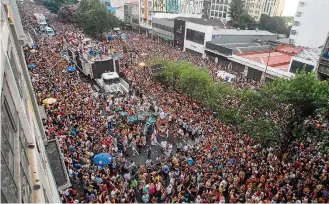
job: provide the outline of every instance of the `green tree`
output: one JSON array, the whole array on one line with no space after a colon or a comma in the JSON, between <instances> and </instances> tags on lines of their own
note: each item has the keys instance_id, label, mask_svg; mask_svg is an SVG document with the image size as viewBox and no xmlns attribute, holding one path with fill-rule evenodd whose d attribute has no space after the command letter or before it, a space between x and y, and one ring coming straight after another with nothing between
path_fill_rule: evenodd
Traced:
<instances>
[{"instance_id":1,"label":"green tree","mask_svg":"<svg viewBox=\"0 0 329 204\"><path fill-rule=\"evenodd\" d=\"M45 0L44 2L43 0L43 5L53 13L57 13L61 6L62 7L64 4L65 6L65 0Z\"/></svg>"},{"instance_id":2,"label":"green tree","mask_svg":"<svg viewBox=\"0 0 329 204\"><path fill-rule=\"evenodd\" d=\"M68 23L72 23L74 21L74 17L78 7L74 5L68 5L61 7L59 11L58 12L58 18L61 22Z\"/></svg>"},{"instance_id":3,"label":"green tree","mask_svg":"<svg viewBox=\"0 0 329 204\"><path fill-rule=\"evenodd\" d=\"M104 37L104 33L109 31L113 28L121 25L122 22L115 16L111 13L107 11L105 6L101 1L97 0L81 0L79 8L75 16L75 21L77 25L83 29L86 34L94 38L101 39Z\"/></svg>"},{"instance_id":4,"label":"green tree","mask_svg":"<svg viewBox=\"0 0 329 204\"><path fill-rule=\"evenodd\" d=\"M164 65L164 70L153 76L156 80L179 91L184 93L192 99L197 101L205 107L218 113L218 119L227 124L235 126L242 134L249 135L262 144L268 146L278 147L284 152L293 141L305 141L310 138L314 141L321 141L323 151L329 151L329 134L317 127L313 121L322 124L329 120L329 85L327 81L319 81L314 73L299 72L293 79L289 80L278 78L256 91L250 90L234 89L230 84L222 82L214 82L208 73L202 68L197 67L190 63L186 62L176 62L164 59L152 62L152 64L160 64Z\"/></svg>"},{"instance_id":5,"label":"green tree","mask_svg":"<svg viewBox=\"0 0 329 204\"><path fill-rule=\"evenodd\" d=\"M230 11L229 13L231 18L231 22L232 26L242 29L253 29L256 27L256 23L254 19L249 15L245 9L245 0L232 0L231 4L230 5Z\"/></svg>"},{"instance_id":6,"label":"green tree","mask_svg":"<svg viewBox=\"0 0 329 204\"><path fill-rule=\"evenodd\" d=\"M290 29L287 23L287 18L281 17L270 17L269 15L263 14L262 13L259 24L259 28L262 30L266 30L270 32L281 34L285 34L289 37Z\"/></svg>"},{"instance_id":7,"label":"green tree","mask_svg":"<svg viewBox=\"0 0 329 204\"><path fill-rule=\"evenodd\" d=\"M53 13L57 13L60 9L62 6L75 4L79 2L76 0L43 0L42 2L44 6L48 9Z\"/></svg>"},{"instance_id":8,"label":"green tree","mask_svg":"<svg viewBox=\"0 0 329 204\"><path fill-rule=\"evenodd\" d=\"M266 144L278 144L284 151L293 141L305 141L307 138L318 139L322 137L321 131L317 131L316 127L312 122L320 116L329 114L329 88L328 83L319 81L314 73L309 73L304 72L297 74L292 80L277 79L267 85L258 92L246 91L243 95L242 105L239 106L240 111L242 112L245 119L240 130Z\"/></svg>"}]
</instances>

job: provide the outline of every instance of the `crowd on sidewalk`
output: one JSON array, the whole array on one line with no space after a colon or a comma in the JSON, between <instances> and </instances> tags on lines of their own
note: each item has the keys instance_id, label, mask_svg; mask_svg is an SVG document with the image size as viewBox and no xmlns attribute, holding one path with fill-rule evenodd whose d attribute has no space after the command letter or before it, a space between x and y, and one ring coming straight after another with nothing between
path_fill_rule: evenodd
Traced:
<instances>
[{"instance_id":1,"label":"crowd on sidewalk","mask_svg":"<svg viewBox=\"0 0 329 204\"><path fill-rule=\"evenodd\" d=\"M239 134L234 127L226 126L215 119L212 113L199 106L182 94L168 90L160 84L153 81L148 69L137 68L138 63L162 56L175 60L187 60L197 65L209 68L210 72L221 67L209 61L185 52L164 43L159 43L145 36L127 31L126 43L116 38L108 43L112 51L122 53L121 65L127 78L132 81L132 87L140 93L133 91L123 96L107 94L96 94L92 89L90 84L82 80L78 72L68 73L64 70L68 64L62 60L58 45L68 32L75 32L74 26L59 23L55 18L50 18L50 22L57 32L56 37L41 37L35 40L39 47L36 53L27 55L26 60L28 64L34 64L38 67L30 71L33 85L39 105L46 98L56 98L56 103L44 105L48 117L44 122L48 139L58 139L71 180L82 184L83 192L74 187L62 192L63 202L70 203L76 202L109 203L132 203L136 202L155 203L161 202L174 203L201 203L246 202L251 203L268 202L314 202L325 203L329 202L329 160L328 155L321 154L312 143L293 143L286 152L281 153L272 148L264 148L248 136ZM192 138L195 144L180 149L175 155L170 155L158 163L147 158L145 165L136 166L132 155L125 157L125 149L135 145L139 148L149 148L144 144L150 135L144 133L142 124L130 125L113 109L119 106L129 114L142 108L158 112L165 112L171 115L169 132L171 137ZM105 168L99 168L91 159L100 152L106 152L116 156L112 163ZM44 12L42 7L29 3L21 12L23 22L26 26L33 12ZM240 82L236 82L236 86L245 87L247 83L242 77ZM123 46L138 52L123 53Z\"/></svg>"}]
</instances>

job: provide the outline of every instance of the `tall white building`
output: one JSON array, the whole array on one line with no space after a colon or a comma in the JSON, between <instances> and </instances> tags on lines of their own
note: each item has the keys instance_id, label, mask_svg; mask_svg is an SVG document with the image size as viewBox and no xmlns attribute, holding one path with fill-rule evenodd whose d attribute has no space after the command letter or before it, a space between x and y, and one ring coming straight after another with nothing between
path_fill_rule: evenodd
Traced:
<instances>
[{"instance_id":1,"label":"tall white building","mask_svg":"<svg viewBox=\"0 0 329 204\"><path fill-rule=\"evenodd\" d=\"M212 19L219 19L223 21L221 22L226 22L230 20L229 12L231 0L211 0L210 11L210 15L208 16Z\"/></svg>"},{"instance_id":2,"label":"tall white building","mask_svg":"<svg viewBox=\"0 0 329 204\"><path fill-rule=\"evenodd\" d=\"M39 111L40 107L37 104L26 64L22 47L27 39L23 29L16 2L15 0L2 0L0 6L1 33L0 38L1 43L0 50L0 81L1 115L0 119L1 131L1 203L60 203L59 191L51 165L52 161L48 157L46 144L51 141L47 140Z\"/></svg>"},{"instance_id":3,"label":"tall white building","mask_svg":"<svg viewBox=\"0 0 329 204\"><path fill-rule=\"evenodd\" d=\"M329 30L329 23L327 22L329 18L329 0L300 0L298 6L294 19L294 23L291 30L290 37L290 43L299 46L303 46L312 48L316 48L322 46L325 41L327 34Z\"/></svg>"}]
</instances>

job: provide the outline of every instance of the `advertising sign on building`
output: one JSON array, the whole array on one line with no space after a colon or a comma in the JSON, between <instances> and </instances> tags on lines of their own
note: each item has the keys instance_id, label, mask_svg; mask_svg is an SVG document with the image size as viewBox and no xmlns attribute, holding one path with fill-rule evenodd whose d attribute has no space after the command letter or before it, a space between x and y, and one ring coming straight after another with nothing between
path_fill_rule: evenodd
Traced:
<instances>
[{"instance_id":1,"label":"advertising sign on building","mask_svg":"<svg viewBox=\"0 0 329 204\"><path fill-rule=\"evenodd\" d=\"M176 19L174 21L174 36L175 46L177 46L181 48L182 50L184 46L185 32L185 21L180 20Z\"/></svg>"},{"instance_id":2,"label":"advertising sign on building","mask_svg":"<svg viewBox=\"0 0 329 204\"><path fill-rule=\"evenodd\" d=\"M166 7L167 13L179 13L179 0L166 0Z\"/></svg>"}]
</instances>

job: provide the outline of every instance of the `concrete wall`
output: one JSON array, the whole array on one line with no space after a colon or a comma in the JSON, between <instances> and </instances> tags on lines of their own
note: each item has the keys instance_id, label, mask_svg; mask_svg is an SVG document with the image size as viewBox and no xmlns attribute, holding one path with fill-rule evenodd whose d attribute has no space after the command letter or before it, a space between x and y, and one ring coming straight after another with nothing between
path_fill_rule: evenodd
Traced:
<instances>
[{"instance_id":1,"label":"concrete wall","mask_svg":"<svg viewBox=\"0 0 329 204\"><path fill-rule=\"evenodd\" d=\"M7 186L2 186L2 190L8 191L3 193L8 201L15 201L19 202L23 201L29 203L43 203L48 202L61 203L57 188L48 160L44 144L46 138L31 82L27 67L23 57L23 52L19 42L21 39L19 35L23 28L19 28L20 24L9 24L6 14L1 4L1 47L0 45L1 53L0 80L1 112L6 111L3 109L4 99L9 103L9 109L5 108L15 119L16 123L12 125L16 128L15 133L11 135L15 143L14 154L13 158L14 160L15 169L12 173L17 191L17 195L12 195L10 192L12 186L9 182L10 175L6 184ZM20 23L20 15L14 15L10 18ZM2 121L0 116L0 124L3 128L4 123L8 123L8 120ZM10 4L16 4L16 1L11 1ZM28 161L27 166L22 165ZM2 171L1 174L9 173ZM7 129L4 134L8 134ZM20 165L25 166L20 169ZM6 167L2 166L2 170ZM25 182L26 178L29 182Z\"/></svg>"},{"instance_id":2,"label":"concrete wall","mask_svg":"<svg viewBox=\"0 0 329 204\"><path fill-rule=\"evenodd\" d=\"M275 35L269 36L246 35L219 35L217 36L212 36L214 37L214 41L216 41L216 43L246 43L255 42L253 41L257 39L260 40L265 41L269 40L273 41L276 40L276 36ZM243 32L242 30L241 32Z\"/></svg>"},{"instance_id":3,"label":"concrete wall","mask_svg":"<svg viewBox=\"0 0 329 204\"><path fill-rule=\"evenodd\" d=\"M155 27L154 24L162 25L172 29L173 31L174 26L174 22L173 20L161 19L157 18L153 18L152 24L153 22L152 30L155 35L162 37L166 37L170 39L170 40L174 40L174 33L172 30L172 32L170 31Z\"/></svg>"},{"instance_id":4,"label":"concrete wall","mask_svg":"<svg viewBox=\"0 0 329 204\"><path fill-rule=\"evenodd\" d=\"M205 45L207 41L211 41L213 28L212 26L207 26L193 23L189 22L186 22L185 31L184 47L184 51L186 51L186 48L193 50L202 54L203 57L205 57ZM187 29L189 29L205 33L204 45L203 43L202 45L188 40L186 40L186 35Z\"/></svg>"},{"instance_id":5,"label":"concrete wall","mask_svg":"<svg viewBox=\"0 0 329 204\"><path fill-rule=\"evenodd\" d=\"M124 7L122 6L123 7L119 7L116 9L116 13L115 14L117 18L123 21L124 21Z\"/></svg>"}]
</instances>

